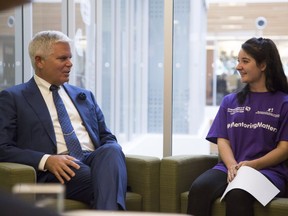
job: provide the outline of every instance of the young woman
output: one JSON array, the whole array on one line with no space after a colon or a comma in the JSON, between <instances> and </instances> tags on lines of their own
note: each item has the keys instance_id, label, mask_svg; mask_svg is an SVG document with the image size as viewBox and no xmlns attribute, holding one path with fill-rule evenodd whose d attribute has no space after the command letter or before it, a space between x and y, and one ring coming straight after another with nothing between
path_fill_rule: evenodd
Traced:
<instances>
[{"instance_id":1,"label":"young woman","mask_svg":"<svg viewBox=\"0 0 288 216\"><path fill-rule=\"evenodd\" d=\"M288 159L288 86L277 47L272 40L261 38L252 38L243 43L238 55L238 64L236 68L241 76L241 82L246 84L242 90L236 93L232 93L224 97L220 107L206 138L208 140L218 145L219 153L221 160L216 166L199 176L191 185L189 196L187 213L197 216L211 215L211 208L214 201L222 195L228 183L232 181L237 174L237 170L242 166L249 166L259 171L267 177L280 191L278 197L284 196L286 187L288 180L288 169L283 162ZM246 191L239 189L233 189L225 195L226 211L226 216L247 216L254 215L253 209L253 205L256 199Z\"/></svg>"}]
</instances>

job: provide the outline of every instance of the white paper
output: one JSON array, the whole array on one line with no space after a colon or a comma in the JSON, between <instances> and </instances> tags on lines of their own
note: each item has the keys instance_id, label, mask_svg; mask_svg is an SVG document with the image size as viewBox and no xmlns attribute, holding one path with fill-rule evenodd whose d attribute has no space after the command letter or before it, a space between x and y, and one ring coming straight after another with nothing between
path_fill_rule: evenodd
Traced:
<instances>
[{"instance_id":1,"label":"white paper","mask_svg":"<svg viewBox=\"0 0 288 216\"><path fill-rule=\"evenodd\" d=\"M265 206L280 192L278 188L271 183L263 174L256 170L250 167L246 166L242 166L237 172L237 174L233 181L229 183L227 187L220 200L222 201L222 200L229 191L233 189L242 189L248 192L252 195L264 206Z\"/></svg>"}]
</instances>

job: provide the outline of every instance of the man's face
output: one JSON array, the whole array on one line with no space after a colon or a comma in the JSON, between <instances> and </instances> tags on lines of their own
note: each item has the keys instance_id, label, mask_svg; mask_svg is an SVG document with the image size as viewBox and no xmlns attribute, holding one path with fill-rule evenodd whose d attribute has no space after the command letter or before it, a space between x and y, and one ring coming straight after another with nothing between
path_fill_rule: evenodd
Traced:
<instances>
[{"instance_id":1,"label":"man's face","mask_svg":"<svg viewBox=\"0 0 288 216\"><path fill-rule=\"evenodd\" d=\"M69 81L69 74L73 64L72 64L71 60L72 56L70 47L69 43L59 42L55 44L54 44L52 48L52 52L47 56L43 58L38 57L38 60L36 60L37 68L38 66L37 75L51 84L58 85L58 86L63 84L64 83Z\"/></svg>"}]
</instances>

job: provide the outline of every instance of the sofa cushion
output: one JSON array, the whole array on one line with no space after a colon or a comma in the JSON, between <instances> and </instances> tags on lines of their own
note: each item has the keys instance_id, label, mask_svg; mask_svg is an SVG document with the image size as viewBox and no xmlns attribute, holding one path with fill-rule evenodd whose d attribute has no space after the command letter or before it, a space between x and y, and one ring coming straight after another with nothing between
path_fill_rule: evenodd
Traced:
<instances>
[{"instance_id":1,"label":"sofa cushion","mask_svg":"<svg viewBox=\"0 0 288 216\"><path fill-rule=\"evenodd\" d=\"M128 211L142 211L142 196L139 194L131 192L127 192L126 195L126 207Z\"/></svg>"},{"instance_id":2,"label":"sofa cushion","mask_svg":"<svg viewBox=\"0 0 288 216\"><path fill-rule=\"evenodd\" d=\"M263 207L259 202L255 202L254 207L255 212L255 216L287 216L288 214L288 199L286 198L275 198L269 203L268 203L266 207ZM213 211L212 215L215 216L221 216L225 215L225 202L220 202L220 198L219 198L215 201L212 212ZM188 201L188 191L181 193L181 199L180 197L181 203L181 213L186 213L187 209Z\"/></svg>"},{"instance_id":3,"label":"sofa cushion","mask_svg":"<svg viewBox=\"0 0 288 216\"><path fill-rule=\"evenodd\" d=\"M142 202L142 196L136 193L128 192L126 194L126 206L127 210L132 211L140 211L143 209L141 208ZM90 207L84 203L79 201L69 199L65 199L64 201L64 205L65 207L64 211L68 211L84 209L90 209ZM50 207L53 209L55 209L57 204L57 200L55 200L52 203L50 199Z\"/></svg>"}]
</instances>

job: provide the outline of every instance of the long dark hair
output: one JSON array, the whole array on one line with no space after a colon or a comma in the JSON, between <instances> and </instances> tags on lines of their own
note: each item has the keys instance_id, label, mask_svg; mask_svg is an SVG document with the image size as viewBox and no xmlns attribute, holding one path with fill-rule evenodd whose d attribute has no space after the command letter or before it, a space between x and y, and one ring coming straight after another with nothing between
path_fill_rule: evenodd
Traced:
<instances>
[{"instance_id":1,"label":"long dark hair","mask_svg":"<svg viewBox=\"0 0 288 216\"><path fill-rule=\"evenodd\" d=\"M274 42L270 39L259 37L261 38L252 38L246 41L241 47L245 52L255 59L257 65L260 65L262 63L266 63L265 75L266 77L266 87L269 92L281 91L288 94L288 85L286 76L284 72L283 67L279 53L277 48ZM246 84L237 94L238 103L243 104L246 98L250 91L249 84Z\"/></svg>"}]
</instances>

